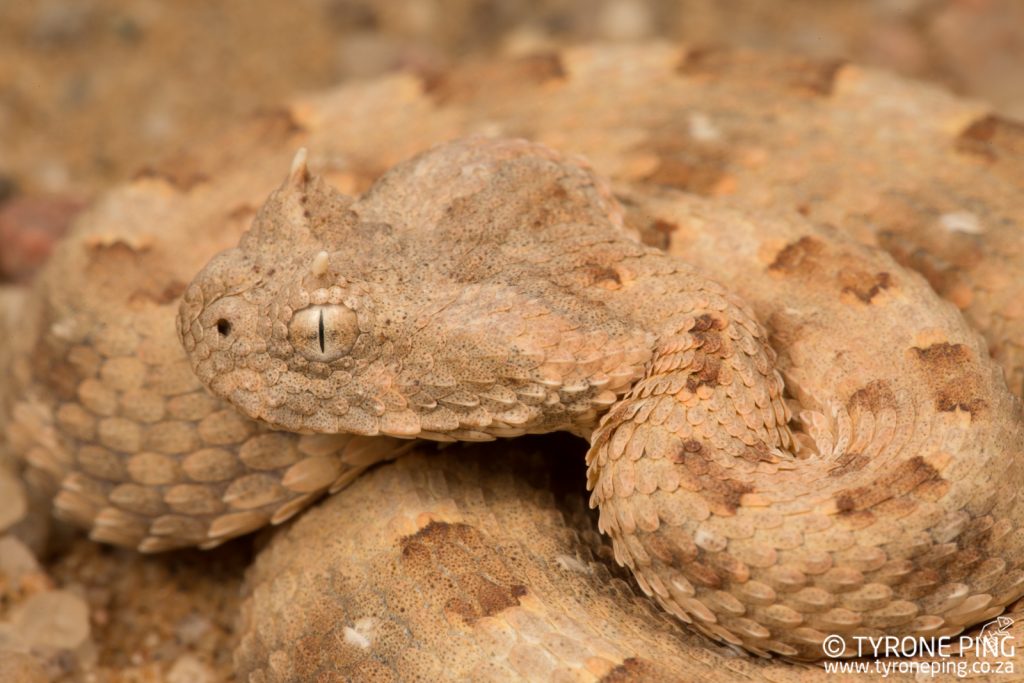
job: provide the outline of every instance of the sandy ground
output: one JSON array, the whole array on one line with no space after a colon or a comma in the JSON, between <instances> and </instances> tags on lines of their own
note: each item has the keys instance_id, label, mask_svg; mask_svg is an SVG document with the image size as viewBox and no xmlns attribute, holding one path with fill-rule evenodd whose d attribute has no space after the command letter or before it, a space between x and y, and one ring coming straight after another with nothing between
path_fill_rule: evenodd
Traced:
<instances>
[{"instance_id":1,"label":"sandy ground","mask_svg":"<svg viewBox=\"0 0 1024 683\"><path fill-rule=\"evenodd\" d=\"M86 197L251 111L270 108L289 95L399 68L412 68L428 74L447 64L485 54L519 52L586 40L679 40L696 46L729 45L797 52L811 56L848 59L943 83L959 93L993 101L1009 114L1024 118L1024 4L1013 0L647 0L535 0L513 3L496 0L302 0L286 3L269 0L226 0L216 3L140 0L42 0L30 3L0 2L0 195L50 193Z\"/></svg>"},{"instance_id":2,"label":"sandy ground","mask_svg":"<svg viewBox=\"0 0 1024 683\"><path fill-rule=\"evenodd\" d=\"M41 0L32 3L0 2L0 252L0 279L26 279L76 211L105 187L136 174L160 159L205 139L246 114L271 108L291 95L397 69L412 69L428 77L452 63L499 53L521 53L584 41L674 40L696 46L739 46L855 61L942 83L957 93L986 99L1011 116L1024 119L1024 3L1012 0L536 0L521 2L486 0L225 0L215 3L144 0Z\"/></svg>"}]
</instances>

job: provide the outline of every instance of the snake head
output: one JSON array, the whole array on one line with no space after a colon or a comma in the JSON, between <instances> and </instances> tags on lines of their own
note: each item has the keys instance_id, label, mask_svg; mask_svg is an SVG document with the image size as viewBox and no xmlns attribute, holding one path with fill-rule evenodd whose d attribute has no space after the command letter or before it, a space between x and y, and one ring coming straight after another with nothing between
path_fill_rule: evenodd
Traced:
<instances>
[{"instance_id":1,"label":"snake head","mask_svg":"<svg viewBox=\"0 0 1024 683\"><path fill-rule=\"evenodd\" d=\"M215 257L186 290L177 327L198 378L215 394L231 402L249 416L290 431L474 439L516 435L590 415L599 387L584 384L585 366L574 361L586 346L585 331L600 328L592 348L615 357L647 336L598 305L582 306L570 283L551 284L552 271L572 278L579 260L573 249L580 229L617 221L612 194L582 165L563 161L554 151L525 141L472 138L437 147L393 167L356 201L307 173L301 153L284 184L270 196L237 247ZM565 383L586 388L573 392L573 411L544 410L562 400L548 391ZM633 362L648 358L645 346ZM565 254L551 244L570 245ZM607 242L603 231L595 243Z\"/></svg>"},{"instance_id":2,"label":"snake head","mask_svg":"<svg viewBox=\"0 0 1024 683\"><path fill-rule=\"evenodd\" d=\"M376 434L382 396L393 375L380 362L385 337L377 324L370 290L361 281L358 262L348 254L327 251L328 246L365 238L353 234L358 219L349 209L351 201L318 178L308 176L301 151L286 182L268 198L237 247L217 254L194 279L185 292L177 320L178 333L197 376L212 393L228 401L250 417L290 431Z\"/></svg>"}]
</instances>

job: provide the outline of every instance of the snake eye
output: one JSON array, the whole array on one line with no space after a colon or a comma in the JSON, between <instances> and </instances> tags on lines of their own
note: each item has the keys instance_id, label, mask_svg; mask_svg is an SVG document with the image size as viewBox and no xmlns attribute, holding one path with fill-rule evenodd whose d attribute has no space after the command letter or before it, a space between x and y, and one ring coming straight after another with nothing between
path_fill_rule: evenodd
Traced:
<instances>
[{"instance_id":1,"label":"snake eye","mask_svg":"<svg viewBox=\"0 0 1024 683\"><path fill-rule=\"evenodd\" d=\"M226 319L222 318L216 321L216 326L217 331L221 336L225 337L229 335L232 327L230 322Z\"/></svg>"},{"instance_id":2,"label":"snake eye","mask_svg":"<svg viewBox=\"0 0 1024 683\"><path fill-rule=\"evenodd\" d=\"M342 305L312 306L296 312L289 325L289 339L294 348L308 360L322 362L330 362L342 356L351 349L359 333L357 317L354 311Z\"/></svg>"}]
</instances>

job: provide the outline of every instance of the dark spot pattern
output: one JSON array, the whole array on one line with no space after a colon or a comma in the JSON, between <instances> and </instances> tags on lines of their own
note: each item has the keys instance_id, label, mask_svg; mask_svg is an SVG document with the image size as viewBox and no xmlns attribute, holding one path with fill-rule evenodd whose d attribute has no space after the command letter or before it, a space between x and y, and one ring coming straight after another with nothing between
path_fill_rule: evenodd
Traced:
<instances>
[{"instance_id":1,"label":"dark spot pattern","mask_svg":"<svg viewBox=\"0 0 1024 683\"><path fill-rule=\"evenodd\" d=\"M913 347L913 351L920 364L923 377L932 391L936 408L944 412L964 411L975 417L988 406L987 401L980 397L975 376L971 369L975 359L965 345L942 342L923 348Z\"/></svg>"},{"instance_id":2,"label":"dark spot pattern","mask_svg":"<svg viewBox=\"0 0 1024 683\"><path fill-rule=\"evenodd\" d=\"M432 521L414 534L401 539L401 563L404 570L418 579L421 584L433 591L444 604L446 613L470 626L483 617L491 616L520 604L519 599L528 593L526 587L514 579L502 562L499 552L489 544L487 538L478 530L466 524Z\"/></svg>"},{"instance_id":3,"label":"dark spot pattern","mask_svg":"<svg viewBox=\"0 0 1024 683\"><path fill-rule=\"evenodd\" d=\"M836 76L847 62L836 59L827 60L793 56L774 55L740 50L712 47L690 51L677 68L678 74L690 77L712 80L742 81L755 88L782 83L789 89L802 94L827 97L833 93Z\"/></svg>"},{"instance_id":4,"label":"dark spot pattern","mask_svg":"<svg viewBox=\"0 0 1024 683\"><path fill-rule=\"evenodd\" d=\"M809 236L804 236L787 245L779 251L772 263L768 266L768 270L785 274L793 274L812 271L816 266L816 259L823 253L825 246L821 241Z\"/></svg>"},{"instance_id":5,"label":"dark spot pattern","mask_svg":"<svg viewBox=\"0 0 1024 683\"><path fill-rule=\"evenodd\" d=\"M647 662L641 659L634 657L630 657L623 660L623 662L615 667L600 679L600 683L639 683L652 680L652 676L656 675L654 668Z\"/></svg>"},{"instance_id":6,"label":"dark spot pattern","mask_svg":"<svg viewBox=\"0 0 1024 683\"><path fill-rule=\"evenodd\" d=\"M887 381L883 380L874 380L852 394L847 403L848 409L853 413L859 410L864 410L871 413L876 413L886 410L894 410L898 407L895 395Z\"/></svg>"},{"instance_id":7,"label":"dark spot pattern","mask_svg":"<svg viewBox=\"0 0 1024 683\"><path fill-rule=\"evenodd\" d=\"M542 53L490 64L471 64L454 71L423 75L423 92L440 105L475 101L483 97L500 101L503 92L520 97L523 89L531 84L538 85L564 80L567 73L559 55L555 53Z\"/></svg>"},{"instance_id":8,"label":"dark spot pattern","mask_svg":"<svg viewBox=\"0 0 1024 683\"><path fill-rule=\"evenodd\" d=\"M596 263L588 263L582 268L587 281L587 286L600 286L610 288L615 288L622 284L622 280L621 276L615 267Z\"/></svg>"},{"instance_id":9,"label":"dark spot pattern","mask_svg":"<svg viewBox=\"0 0 1024 683\"><path fill-rule=\"evenodd\" d=\"M682 467L685 474L698 484L698 489L713 513L724 516L734 515L744 494L753 492L753 487L748 483L732 479L729 472L719 464L709 460L704 456L702 444L694 439L682 441L671 460Z\"/></svg>"},{"instance_id":10,"label":"dark spot pattern","mask_svg":"<svg viewBox=\"0 0 1024 683\"><path fill-rule=\"evenodd\" d=\"M1024 123L996 115L990 114L972 123L960 133L955 142L955 146L958 151L976 155L990 161L1001 159L1024 159Z\"/></svg>"},{"instance_id":11,"label":"dark spot pattern","mask_svg":"<svg viewBox=\"0 0 1024 683\"><path fill-rule=\"evenodd\" d=\"M727 170L728 160L725 153L695 147L685 153L675 152L661 156L654 171L643 179L648 183L672 188L694 193L703 196L715 196L728 176Z\"/></svg>"},{"instance_id":12,"label":"dark spot pattern","mask_svg":"<svg viewBox=\"0 0 1024 683\"><path fill-rule=\"evenodd\" d=\"M876 480L867 485L851 488L838 492L835 498L836 508L840 514L866 510L893 498L906 495L929 483L938 483L943 481L940 473L920 456L914 456L888 471L880 474Z\"/></svg>"},{"instance_id":13,"label":"dark spot pattern","mask_svg":"<svg viewBox=\"0 0 1024 683\"><path fill-rule=\"evenodd\" d=\"M893 278L889 272L881 272L872 274L856 269L845 269L839 272L839 280L842 292L854 296L863 303L870 304L879 293L893 286Z\"/></svg>"},{"instance_id":14,"label":"dark spot pattern","mask_svg":"<svg viewBox=\"0 0 1024 683\"><path fill-rule=\"evenodd\" d=\"M696 342L696 351L691 367L691 373L687 378L686 385L688 390L694 391L701 386L718 387L723 357L728 356L727 343L721 331L726 327L723 321L708 314L703 314L696 318L694 326L689 332Z\"/></svg>"}]
</instances>

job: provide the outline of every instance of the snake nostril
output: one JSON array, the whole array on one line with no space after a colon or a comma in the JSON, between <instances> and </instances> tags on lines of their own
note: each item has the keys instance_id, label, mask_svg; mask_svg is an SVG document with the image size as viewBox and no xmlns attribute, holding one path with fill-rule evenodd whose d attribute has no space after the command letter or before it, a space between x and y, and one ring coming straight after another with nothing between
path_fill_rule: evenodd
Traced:
<instances>
[{"instance_id":1,"label":"snake nostril","mask_svg":"<svg viewBox=\"0 0 1024 683\"><path fill-rule=\"evenodd\" d=\"M216 328L218 332L221 336L228 336L230 333L232 328L231 323L227 320L222 318L218 320L216 324Z\"/></svg>"}]
</instances>

